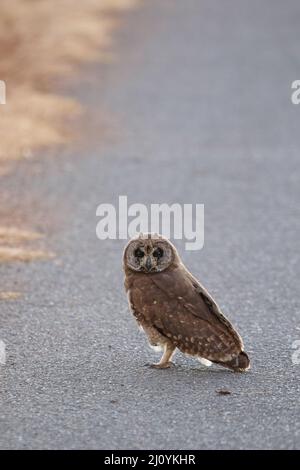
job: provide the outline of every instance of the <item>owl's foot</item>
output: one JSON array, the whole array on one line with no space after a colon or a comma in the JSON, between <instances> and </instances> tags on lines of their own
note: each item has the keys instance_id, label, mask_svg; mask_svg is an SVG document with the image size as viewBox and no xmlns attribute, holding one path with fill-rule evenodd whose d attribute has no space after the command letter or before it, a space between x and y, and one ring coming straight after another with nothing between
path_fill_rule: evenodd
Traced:
<instances>
[{"instance_id":1,"label":"owl's foot","mask_svg":"<svg viewBox=\"0 0 300 470\"><path fill-rule=\"evenodd\" d=\"M170 368L175 366L175 364L174 363L169 361L169 362L155 364L151 364L150 367L156 369L165 369Z\"/></svg>"},{"instance_id":2,"label":"owl's foot","mask_svg":"<svg viewBox=\"0 0 300 470\"><path fill-rule=\"evenodd\" d=\"M171 360L175 351L175 346L171 343L169 342L164 345L164 352L159 363L153 364L150 365L151 368L160 369L166 369L171 367L175 365L171 362Z\"/></svg>"}]
</instances>

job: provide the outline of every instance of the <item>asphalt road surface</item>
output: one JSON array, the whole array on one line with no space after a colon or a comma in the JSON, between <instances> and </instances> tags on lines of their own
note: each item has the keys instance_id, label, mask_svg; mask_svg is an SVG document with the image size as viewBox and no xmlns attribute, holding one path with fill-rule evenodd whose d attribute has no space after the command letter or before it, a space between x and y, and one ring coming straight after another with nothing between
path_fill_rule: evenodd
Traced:
<instances>
[{"instance_id":1,"label":"asphalt road surface","mask_svg":"<svg viewBox=\"0 0 300 470\"><path fill-rule=\"evenodd\" d=\"M70 89L88 109L89 118L82 123L87 143L72 150L27 164L3 182L3 189L13 188L14 195L31 194L41 212L41 229L48 227L52 218L58 221L49 236L49 245L57 254L57 260L23 265L0 266L2 286L22 286L24 294L17 302L1 302L0 339L6 343L7 363L0 366L0 448L217 449L274 448L291 449L300 447L299 364L295 341L300 340L299 261L300 210L299 133L300 107L291 103L291 83L299 78L299 36L300 6L298 1L247 1L153 0L124 15L113 46L114 62L85 69L79 85L70 84ZM205 203L205 248L198 252L185 252L183 242L176 243L186 265L204 284L239 330L252 361L252 370L244 374L235 374L216 366L206 368L196 361L177 352L175 369L160 371L144 366L158 357L149 347L129 312L123 286L121 260L124 241L100 241L95 237L96 208L100 202L117 203L118 195L127 195L129 203ZM23 175L39 168L29 182ZM226 388L231 394L221 395L216 392Z\"/></svg>"}]
</instances>

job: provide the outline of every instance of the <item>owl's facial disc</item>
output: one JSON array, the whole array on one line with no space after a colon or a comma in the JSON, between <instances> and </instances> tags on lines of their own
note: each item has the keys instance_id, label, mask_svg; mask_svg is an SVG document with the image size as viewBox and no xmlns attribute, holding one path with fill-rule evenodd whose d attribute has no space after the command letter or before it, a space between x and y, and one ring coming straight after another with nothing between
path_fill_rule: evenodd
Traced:
<instances>
[{"instance_id":1,"label":"owl's facial disc","mask_svg":"<svg viewBox=\"0 0 300 470\"><path fill-rule=\"evenodd\" d=\"M159 240L148 239L144 240L132 240L129 244L126 250L126 259L127 265L131 270L147 273L151 273L160 272L167 268L172 263L174 256L172 246L165 240Z\"/></svg>"}]
</instances>

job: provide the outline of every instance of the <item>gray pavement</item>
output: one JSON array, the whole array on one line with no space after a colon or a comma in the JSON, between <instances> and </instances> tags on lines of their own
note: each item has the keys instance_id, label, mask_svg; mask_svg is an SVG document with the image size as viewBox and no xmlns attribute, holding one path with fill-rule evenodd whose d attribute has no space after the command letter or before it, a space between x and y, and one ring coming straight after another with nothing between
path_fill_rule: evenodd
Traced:
<instances>
[{"instance_id":1,"label":"gray pavement","mask_svg":"<svg viewBox=\"0 0 300 470\"><path fill-rule=\"evenodd\" d=\"M15 286L26 293L19 301L0 303L0 338L7 344L7 364L0 366L0 447L14 449L48 448L167 449L249 449L271 448L291 449L300 447L299 365L292 363L293 342L300 339L300 313L299 291L300 107L291 104L291 81L300 79L299 56L299 37L300 5L298 1L190 0L153 0L125 15L114 44L115 62L84 69L80 86L70 85L70 89L89 109L89 117L83 124L87 142L75 149L21 166L17 172L0 183L3 190L13 190L15 200L29 193L35 202L41 230L49 228L55 218L55 228L50 230L49 245L57 252L59 262L45 262L22 265L0 266L2 287ZM165 371L150 370L144 364L156 359L129 313L123 287L121 264L123 241L98 241L95 235L97 205L101 202L115 203L119 194L128 195L128 202L196 202L205 204L205 248L199 252L184 252L182 243L176 243L187 266L205 285L240 331L252 360L252 370L245 374L235 374L217 367L207 368L179 353L175 356L176 368ZM221 396L215 392L223 388L230 389L231 395ZM32 164L37 170L29 182L23 175L32 171Z\"/></svg>"}]
</instances>

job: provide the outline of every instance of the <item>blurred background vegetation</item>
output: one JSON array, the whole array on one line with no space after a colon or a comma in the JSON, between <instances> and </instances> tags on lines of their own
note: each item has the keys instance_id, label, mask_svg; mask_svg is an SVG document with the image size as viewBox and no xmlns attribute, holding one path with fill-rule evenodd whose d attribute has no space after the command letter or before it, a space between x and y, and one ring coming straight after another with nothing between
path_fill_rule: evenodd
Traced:
<instances>
[{"instance_id":1,"label":"blurred background vegetation","mask_svg":"<svg viewBox=\"0 0 300 470\"><path fill-rule=\"evenodd\" d=\"M68 77L76 80L80 64L107 59L114 29L116 28L121 12L135 5L137 0L1 0L0 23L0 80L6 83L6 104L0 106L0 181L16 167L16 162L45 155L44 149L53 146L57 151L72 138L72 123L81 114L82 106L72 97L66 96L60 91L63 80ZM0 264L18 261L24 262L42 259L48 259L54 256L48 249L47 245L40 242L46 236L35 229L32 218L24 217L20 224L15 208L10 201L15 190L13 184L7 195L3 189L0 192ZM0 299L15 298L16 292L0 292Z\"/></svg>"},{"instance_id":2,"label":"blurred background vegetation","mask_svg":"<svg viewBox=\"0 0 300 470\"><path fill-rule=\"evenodd\" d=\"M55 90L55 80L68 75L73 76L79 63L98 60L109 48L113 30L117 22L117 12L135 5L135 0L1 0L0 29L0 80L5 81L7 92L6 105L1 105L0 112L1 141L0 148L0 165L11 160L31 157L37 148L65 142L69 136L67 121L80 114L80 106L71 98L57 94Z\"/></svg>"}]
</instances>

